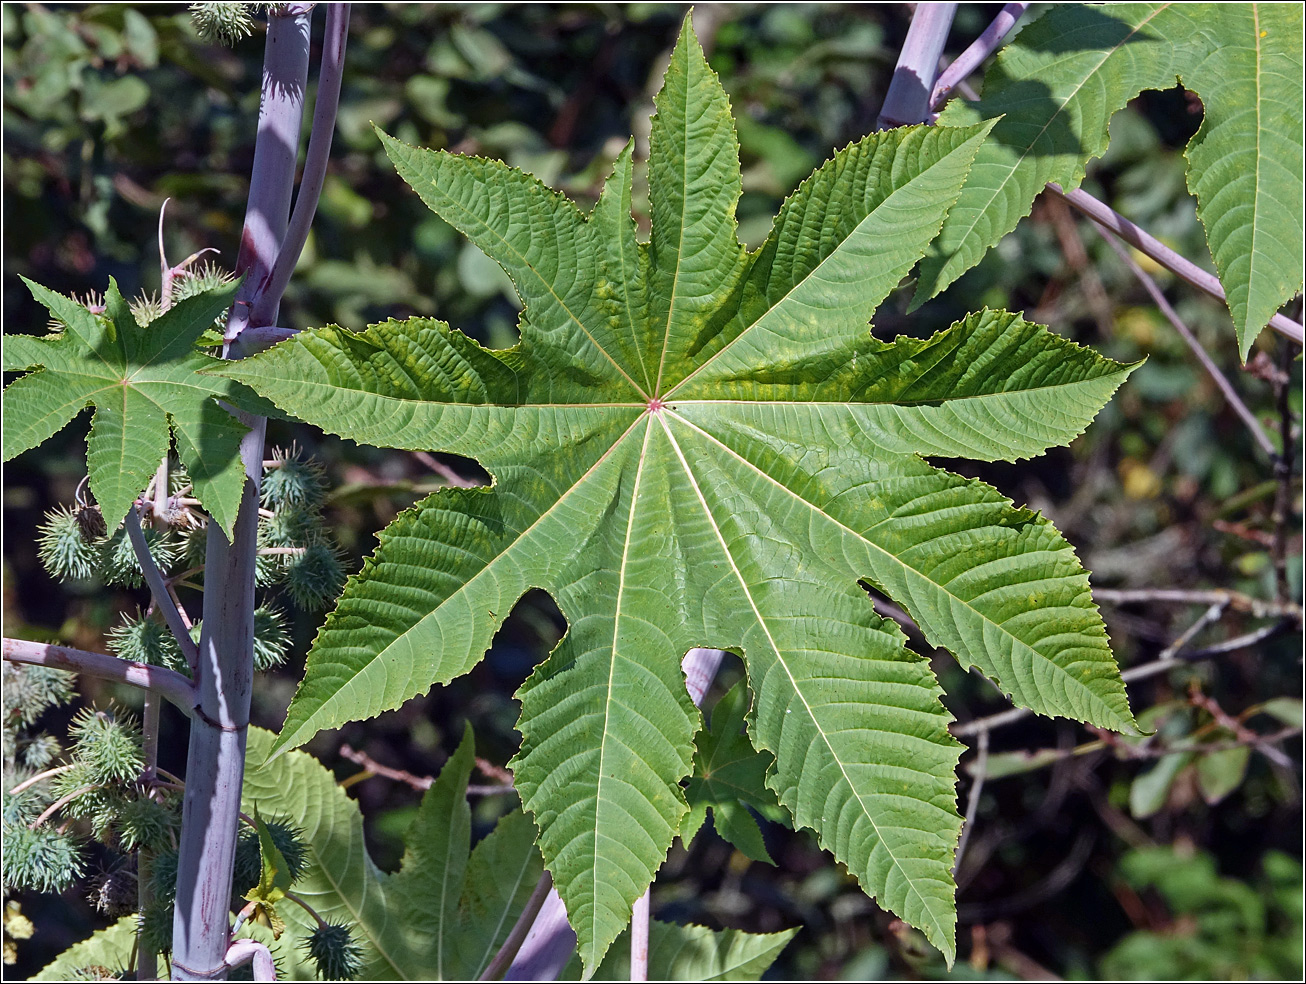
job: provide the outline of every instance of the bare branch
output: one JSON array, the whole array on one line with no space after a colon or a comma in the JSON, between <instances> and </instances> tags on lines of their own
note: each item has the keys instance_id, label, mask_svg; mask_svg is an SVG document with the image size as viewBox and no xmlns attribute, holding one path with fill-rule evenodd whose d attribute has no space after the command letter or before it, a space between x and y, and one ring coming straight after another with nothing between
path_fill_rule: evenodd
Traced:
<instances>
[{"instance_id":1,"label":"bare branch","mask_svg":"<svg viewBox=\"0 0 1306 984\"><path fill-rule=\"evenodd\" d=\"M971 771L972 778L971 787L969 791L965 817L952 869L955 876L960 869L973 824L977 815L980 796L987 777L987 770L989 743L989 730L983 729L978 732L976 760Z\"/></svg>"},{"instance_id":2,"label":"bare branch","mask_svg":"<svg viewBox=\"0 0 1306 984\"><path fill-rule=\"evenodd\" d=\"M934 86L929 103L931 110L937 111L947 99L958 83L966 78L992 54L1005 43L1007 37L1030 4L1013 2L1007 3L983 33L955 60L942 72Z\"/></svg>"},{"instance_id":3,"label":"bare branch","mask_svg":"<svg viewBox=\"0 0 1306 984\"><path fill-rule=\"evenodd\" d=\"M170 701L189 717L193 715L196 693L192 682L183 675L167 668L126 660L106 654L5 637L3 641L3 658L16 663L45 666L116 682L156 692Z\"/></svg>"},{"instance_id":4,"label":"bare branch","mask_svg":"<svg viewBox=\"0 0 1306 984\"><path fill-rule=\"evenodd\" d=\"M1227 303L1226 294L1217 277L1203 270L1165 245L1142 229L1081 189L1066 193L1057 183L1048 183L1046 187L1063 198L1075 208L1140 251L1202 291ZM1306 335L1303 325L1276 313L1269 322L1270 327L1301 346Z\"/></svg>"},{"instance_id":5,"label":"bare branch","mask_svg":"<svg viewBox=\"0 0 1306 984\"><path fill-rule=\"evenodd\" d=\"M451 486L466 488L477 487L479 484L463 477L427 452L421 451L415 451L411 453L425 466L440 476Z\"/></svg>"},{"instance_id":6,"label":"bare branch","mask_svg":"<svg viewBox=\"0 0 1306 984\"><path fill-rule=\"evenodd\" d=\"M182 614L150 553L142 531L136 506L128 510L125 525L139 564L154 601L162 613L167 624L192 670L199 664L198 647L189 635L187 621Z\"/></svg>"},{"instance_id":7,"label":"bare branch","mask_svg":"<svg viewBox=\"0 0 1306 984\"><path fill-rule=\"evenodd\" d=\"M1220 390L1229 406L1236 412L1263 451L1274 460L1276 456L1276 449L1255 417L1235 391L1232 385L1188 327L1178 316L1156 283L1137 263L1125 248L1114 238L1108 235L1102 227L1098 226L1099 231L1108 244L1144 287L1156 305L1189 347Z\"/></svg>"},{"instance_id":8,"label":"bare branch","mask_svg":"<svg viewBox=\"0 0 1306 984\"><path fill-rule=\"evenodd\" d=\"M1234 610L1247 612L1257 617L1286 616L1302 621L1302 608L1297 604L1263 600L1238 592L1221 589L1208 590L1158 589L1136 589L1124 590L1095 588L1092 593L1095 600L1118 604L1150 602L1209 605L1223 603Z\"/></svg>"}]
</instances>

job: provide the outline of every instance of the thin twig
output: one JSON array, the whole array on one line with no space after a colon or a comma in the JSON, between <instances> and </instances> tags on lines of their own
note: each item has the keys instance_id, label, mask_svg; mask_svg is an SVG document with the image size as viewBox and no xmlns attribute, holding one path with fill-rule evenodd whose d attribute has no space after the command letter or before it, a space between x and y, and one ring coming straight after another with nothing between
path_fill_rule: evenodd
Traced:
<instances>
[{"instance_id":1,"label":"thin twig","mask_svg":"<svg viewBox=\"0 0 1306 984\"><path fill-rule=\"evenodd\" d=\"M1276 457L1276 450L1258 421L1187 325L1181 320L1156 283L1138 264L1124 247L1101 227L1097 226L1099 232L1110 247L1140 282L1159 309L1183 339L1224 396L1225 400L1243 422L1259 446L1272 459Z\"/></svg>"},{"instance_id":2,"label":"thin twig","mask_svg":"<svg viewBox=\"0 0 1306 984\"><path fill-rule=\"evenodd\" d=\"M1126 604L1150 602L1209 605L1224 602L1231 609L1250 613L1256 617L1289 616L1302 620L1302 607L1296 604L1261 600L1244 593L1224 589L1204 590L1164 589L1101 589L1093 588L1094 600L1119 604Z\"/></svg>"},{"instance_id":3,"label":"thin twig","mask_svg":"<svg viewBox=\"0 0 1306 984\"><path fill-rule=\"evenodd\" d=\"M51 816L61 808L82 795L103 787L99 782L83 786L67 794L54 802L34 820L29 825L29 830L35 830Z\"/></svg>"},{"instance_id":4,"label":"thin twig","mask_svg":"<svg viewBox=\"0 0 1306 984\"><path fill-rule=\"evenodd\" d=\"M135 504L128 511L125 525L140 567L155 602L192 669L199 663L198 649L189 634L189 628L150 553L141 528Z\"/></svg>"},{"instance_id":5,"label":"thin twig","mask_svg":"<svg viewBox=\"0 0 1306 984\"><path fill-rule=\"evenodd\" d=\"M1081 189L1066 193L1057 183L1048 183L1045 187L1064 198L1071 205L1195 287L1227 303L1226 294L1217 277L1203 270L1109 207ZM1270 327L1302 346L1306 333L1302 324L1276 313L1269 322Z\"/></svg>"},{"instance_id":6,"label":"thin twig","mask_svg":"<svg viewBox=\"0 0 1306 984\"><path fill-rule=\"evenodd\" d=\"M444 479L449 485L464 488L477 487L478 483L465 478L427 452L421 451L411 452L419 461Z\"/></svg>"},{"instance_id":7,"label":"thin twig","mask_svg":"<svg viewBox=\"0 0 1306 984\"><path fill-rule=\"evenodd\" d=\"M344 64L350 14L350 3L331 3L327 8L312 127L305 158L305 162L293 211L269 275L252 300L252 323L256 326L271 322L267 308L276 306L285 291L307 239L324 182L336 121ZM264 299L275 299L269 306Z\"/></svg>"},{"instance_id":8,"label":"thin twig","mask_svg":"<svg viewBox=\"0 0 1306 984\"><path fill-rule=\"evenodd\" d=\"M1222 727L1232 733L1239 742L1255 747L1271 761L1282 768L1294 769L1292 761L1280 750L1264 743L1264 739L1225 711L1214 698L1201 692L1195 679L1190 688L1189 702L1193 706L1206 711Z\"/></svg>"},{"instance_id":9,"label":"thin twig","mask_svg":"<svg viewBox=\"0 0 1306 984\"><path fill-rule=\"evenodd\" d=\"M407 771L388 767L378 762L365 753L354 749L349 744L341 746L340 753L342 757L363 767L372 776L363 776L363 778L378 776L405 783L415 790L423 791L429 789L434 782L434 778L429 776L418 776ZM350 784L363 780L350 777Z\"/></svg>"},{"instance_id":10,"label":"thin twig","mask_svg":"<svg viewBox=\"0 0 1306 984\"><path fill-rule=\"evenodd\" d=\"M523 910L499 950L480 976L479 980L488 981L501 979L510 966L530 931L545 900L549 896L552 889L552 877L546 869L528 900Z\"/></svg>"},{"instance_id":11,"label":"thin twig","mask_svg":"<svg viewBox=\"0 0 1306 984\"><path fill-rule=\"evenodd\" d=\"M977 815L981 792L987 777L987 768L989 749L989 730L983 729L977 733L977 756L971 773L972 777L964 820L952 870L955 876L960 869L971 830Z\"/></svg>"},{"instance_id":12,"label":"thin twig","mask_svg":"<svg viewBox=\"0 0 1306 984\"><path fill-rule=\"evenodd\" d=\"M933 88L929 104L931 110L937 111L947 99L960 80L964 80L1004 43L1029 5L1029 3L1007 3L981 35L941 73Z\"/></svg>"},{"instance_id":13,"label":"thin twig","mask_svg":"<svg viewBox=\"0 0 1306 984\"><path fill-rule=\"evenodd\" d=\"M37 783L68 771L75 767L75 763L52 768L37 774L13 787L7 795L14 796L19 794Z\"/></svg>"},{"instance_id":14,"label":"thin twig","mask_svg":"<svg viewBox=\"0 0 1306 984\"><path fill-rule=\"evenodd\" d=\"M1275 575L1275 599L1282 602L1289 598L1286 561L1288 528L1292 487L1294 442L1292 438L1293 415L1290 402L1290 373L1293 355L1286 346L1280 346L1280 373L1274 383L1281 436L1281 452L1273 455L1277 485L1272 511L1273 537L1271 557Z\"/></svg>"},{"instance_id":15,"label":"thin twig","mask_svg":"<svg viewBox=\"0 0 1306 984\"><path fill-rule=\"evenodd\" d=\"M147 690L152 690L174 703L188 717L193 716L196 693L191 681L183 675L167 668L130 661L105 654L5 637L3 641L3 658L12 662L51 667L121 683Z\"/></svg>"},{"instance_id":16,"label":"thin twig","mask_svg":"<svg viewBox=\"0 0 1306 984\"><path fill-rule=\"evenodd\" d=\"M1173 644L1154 661L1127 669L1120 675L1125 682L1133 682L1166 672L1182 662L1194 662L1253 645L1282 631L1293 622L1289 617L1283 619L1252 632L1208 647L1183 652ZM952 728L950 733L959 738L973 735L985 730L992 731L1030 716L1034 713L1024 707L1015 707ZM1214 603L1179 639L1185 642L1190 641L1196 630L1206 626L1211 612L1221 607Z\"/></svg>"},{"instance_id":17,"label":"thin twig","mask_svg":"<svg viewBox=\"0 0 1306 984\"><path fill-rule=\"evenodd\" d=\"M1235 651L1255 645L1272 637L1287 629L1292 623L1290 619L1283 619L1249 633L1199 649L1192 650L1184 654L1184 660L1198 660Z\"/></svg>"}]
</instances>

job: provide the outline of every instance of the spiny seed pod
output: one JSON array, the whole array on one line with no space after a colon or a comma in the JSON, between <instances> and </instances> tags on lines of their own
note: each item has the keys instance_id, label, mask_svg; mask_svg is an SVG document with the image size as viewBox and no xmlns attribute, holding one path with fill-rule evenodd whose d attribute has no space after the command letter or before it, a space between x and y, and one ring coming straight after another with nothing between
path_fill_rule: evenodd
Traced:
<instances>
[{"instance_id":1,"label":"spiny seed pod","mask_svg":"<svg viewBox=\"0 0 1306 984\"><path fill-rule=\"evenodd\" d=\"M325 923L317 927L310 936L303 940L300 945L315 963L320 977L325 980L353 980L362 969L362 948L353 938L351 928L344 924Z\"/></svg>"},{"instance_id":2,"label":"spiny seed pod","mask_svg":"<svg viewBox=\"0 0 1306 984\"><path fill-rule=\"evenodd\" d=\"M344 570L333 544L324 542L309 545L303 553L295 556L287 567L285 581L286 589L296 604L305 609L315 610L327 607L342 590L345 580Z\"/></svg>"},{"instance_id":3,"label":"spiny seed pod","mask_svg":"<svg viewBox=\"0 0 1306 984\"><path fill-rule=\"evenodd\" d=\"M175 893L178 870L178 854L175 849L167 848L156 853L149 862L149 877L152 895L156 903L168 909L168 935L171 936L171 911Z\"/></svg>"},{"instance_id":4,"label":"spiny seed pod","mask_svg":"<svg viewBox=\"0 0 1306 984\"><path fill-rule=\"evenodd\" d=\"M83 874L85 863L80 847L72 837L45 826L30 831L24 823L4 828L4 849L2 853L3 879L6 888L57 894L66 889Z\"/></svg>"},{"instance_id":5,"label":"spiny seed pod","mask_svg":"<svg viewBox=\"0 0 1306 984\"><path fill-rule=\"evenodd\" d=\"M265 606L261 606L254 611L254 668L261 672L271 669L282 664L287 657L290 642L287 631L284 617L280 611Z\"/></svg>"},{"instance_id":6,"label":"spiny seed pod","mask_svg":"<svg viewBox=\"0 0 1306 984\"><path fill-rule=\"evenodd\" d=\"M48 667L17 664L3 662L3 707L6 726L14 724L29 727L50 707L67 703L72 700L76 676L68 672Z\"/></svg>"},{"instance_id":7,"label":"spiny seed pod","mask_svg":"<svg viewBox=\"0 0 1306 984\"><path fill-rule=\"evenodd\" d=\"M179 819L176 809L152 799L140 797L130 799L122 805L115 820L121 846L126 851L147 850L161 850L170 843L169 834L179 827Z\"/></svg>"},{"instance_id":8,"label":"spiny seed pod","mask_svg":"<svg viewBox=\"0 0 1306 984\"><path fill-rule=\"evenodd\" d=\"M69 726L69 733L74 742L73 753L77 763L86 767L90 784L109 785L132 781L138 778L144 766L139 725L128 713L96 712L84 707L73 719Z\"/></svg>"},{"instance_id":9,"label":"spiny seed pod","mask_svg":"<svg viewBox=\"0 0 1306 984\"><path fill-rule=\"evenodd\" d=\"M108 643L110 650L125 659L169 668L188 675L189 668L178 643L167 626L157 619L142 615L134 619L125 617L121 623L108 632Z\"/></svg>"},{"instance_id":10,"label":"spiny seed pod","mask_svg":"<svg viewBox=\"0 0 1306 984\"><path fill-rule=\"evenodd\" d=\"M190 11L193 25L200 37L207 41L220 43L229 47L252 34L254 27L248 4L233 2L197 2L191 4Z\"/></svg>"},{"instance_id":11,"label":"spiny seed pod","mask_svg":"<svg viewBox=\"0 0 1306 984\"><path fill-rule=\"evenodd\" d=\"M275 511L273 515L262 519L259 526L260 546L275 547L302 547L318 542L325 536L321 516L313 509L285 505Z\"/></svg>"},{"instance_id":12,"label":"spiny seed pod","mask_svg":"<svg viewBox=\"0 0 1306 984\"><path fill-rule=\"evenodd\" d=\"M104 579L109 583L138 588L143 582L143 576L130 538L124 528L120 528L107 540L102 542ZM177 561L180 550L179 542L169 533L148 526L143 531L147 548L157 567L164 572L169 571Z\"/></svg>"},{"instance_id":13,"label":"spiny seed pod","mask_svg":"<svg viewBox=\"0 0 1306 984\"><path fill-rule=\"evenodd\" d=\"M265 507L276 510L286 507L313 509L321 503L325 489L322 467L310 459L305 459L297 446L293 445L287 450L274 448L269 466L265 468L261 488L261 498Z\"/></svg>"},{"instance_id":14,"label":"spiny seed pod","mask_svg":"<svg viewBox=\"0 0 1306 984\"><path fill-rule=\"evenodd\" d=\"M78 519L76 510L61 507L47 512L44 523L38 529L38 555L44 568L55 578L61 580L84 580L93 577L101 561L101 555L95 545L85 537Z\"/></svg>"},{"instance_id":15,"label":"spiny seed pod","mask_svg":"<svg viewBox=\"0 0 1306 984\"><path fill-rule=\"evenodd\" d=\"M41 734L32 738L24 744L22 754L23 763L27 768L37 771L44 769L61 754L62 750L61 744L55 736L47 734Z\"/></svg>"},{"instance_id":16,"label":"spiny seed pod","mask_svg":"<svg viewBox=\"0 0 1306 984\"><path fill-rule=\"evenodd\" d=\"M262 870L261 850L256 830L243 826L237 843L233 879L233 901L242 896L257 884ZM281 820L268 820L266 825L273 842L285 861L292 882L300 877L307 866L308 852L303 840L303 831L292 824Z\"/></svg>"},{"instance_id":17,"label":"spiny seed pod","mask_svg":"<svg viewBox=\"0 0 1306 984\"><path fill-rule=\"evenodd\" d=\"M140 326L144 326L149 324L163 313L161 300L157 294L141 294L129 303L130 312Z\"/></svg>"},{"instance_id":18,"label":"spiny seed pod","mask_svg":"<svg viewBox=\"0 0 1306 984\"><path fill-rule=\"evenodd\" d=\"M140 930L140 944L158 953L167 953L171 951L174 913L173 897L170 893L166 900L158 897L138 915L138 923Z\"/></svg>"}]
</instances>

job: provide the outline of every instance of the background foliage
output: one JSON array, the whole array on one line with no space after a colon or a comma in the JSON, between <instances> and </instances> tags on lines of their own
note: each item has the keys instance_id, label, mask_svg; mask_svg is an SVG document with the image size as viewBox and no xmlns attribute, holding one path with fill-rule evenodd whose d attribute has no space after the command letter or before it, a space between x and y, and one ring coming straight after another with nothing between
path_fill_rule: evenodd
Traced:
<instances>
[{"instance_id":1,"label":"background foliage","mask_svg":"<svg viewBox=\"0 0 1306 984\"><path fill-rule=\"evenodd\" d=\"M1247 725L1265 732L1299 725L1300 636L1291 632L1130 686L1133 707L1159 734L1140 746L1100 740L1071 723L1028 720L994 734L987 781L959 879L959 973L1155 974L1137 958L1167 940L1194 977L1291 976L1300 970L1300 755L1295 737L1277 759L1220 747L1236 738L1212 707L1236 716L1278 699ZM406 142L503 157L588 205L629 132L645 156L650 102L685 10L682 5L394 5L356 6L335 151L313 236L281 311L283 325L348 325L432 313L497 346L512 342L518 307L510 283L482 254L411 199L368 124L373 121ZM46 317L18 280L19 273L62 292L101 290L113 275L126 294L159 288L156 229L162 199L172 196L164 233L171 261L212 245L233 263L252 153L261 45L256 37L226 51L196 40L183 7L71 7L3 6L6 329L41 331ZM1082 440L1020 466L948 463L1047 513L1076 546L1097 588L1223 588L1274 598L1273 474L1207 376L1101 238L1046 195L1029 219L949 290L909 316L910 284L889 299L877 323L880 337L927 334L981 304L1016 310L1123 363L1149 357ZM744 176L740 237L756 246L783 196L823 158L871 129L909 19L906 5L699 5L695 24L738 117ZM752 861L705 828L687 852L675 847L653 896L655 917L770 932L805 924L773 969L779 977L939 977L942 960L877 910L807 836L763 823L765 846L777 866ZM563 629L555 608L541 595L520 605L475 673L379 719L319 737L308 749L343 778L359 771L342 744L417 776L437 773L471 721L482 758L500 765L516 750L514 691ZM68 432L8 465L5 482L5 632L102 651L121 610L135 612L145 594L121 588L58 589L38 565L34 528L46 507L68 501L84 471L85 414ZM1090 167L1084 187L1188 256L1210 266L1180 153L1202 122L1197 100L1177 89L1143 94L1113 120L1110 150ZM299 442L328 469L326 517L355 571L386 521L446 478L418 455L376 451L273 421L270 443ZM1266 332L1241 371L1227 309L1160 274L1176 307L1258 417L1273 428L1279 417L1273 375L1277 340ZM421 794L401 782L376 777L349 787L361 805L373 860L394 871ZM22 977L103 922L76 894L19 898L37 933L16 947ZM1186 628L1201 608L1103 604L1120 665L1146 663ZM255 691L255 723L278 728L316 623L301 612L292 627L295 656ZM1005 706L990 687L940 654L933 663L961 720ZM1300 483L1294 484L1287 553L1288 597L1301 599ZM948 52L954 54L989 22L996 5L962 5ZM1264 623L1234 610L1195 641L1206 646ZM486 833L503 805L492 796L473 800L474 837ZM138 700L84 678L82 701ZM474 464L448 458L434 463L479 480ZM1300 415L1300 362L1288 386L1292 413ZM41 725L59 734L71 710L50 712ZM161 765L179 772L183 753L165 744ZM717 693L740 677L737 663L722 672ZM635 211L646 219L637 175Z\"/></svg>"}]
</instances>

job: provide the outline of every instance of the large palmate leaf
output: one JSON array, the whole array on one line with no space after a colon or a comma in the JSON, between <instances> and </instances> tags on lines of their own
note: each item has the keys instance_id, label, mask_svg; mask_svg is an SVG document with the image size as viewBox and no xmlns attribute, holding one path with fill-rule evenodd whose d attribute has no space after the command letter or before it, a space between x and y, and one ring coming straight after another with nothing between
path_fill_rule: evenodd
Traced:
<instances>
[{"instance_id":1,"label":"large palmate leaf","mask_svg":"<svg viewBox=\"0 0 1306 984\"><path fill-rule=\"evenodd\" d=\"M1072 190L1082 182L1086 162L1106 150L1109 118L1143 89L1166 89L1178 82L1202 98L1204 123L1187 148L1188 179L1233 316L1242 356L1279 306L1301 287L1303 266L1302 7L1298 4L1149 3L1096 6L1055 5L1000 54L986 76L982 101L974 104L952 103L939 118L942 125L968 124L1001 116L977 158L961 194L923 265L915 302L935 295L975 263L1027 213L1046 181Z\"/></svg>"},{"instance_id":2,"label":"large palmate leaf","mask_svg":"<svg viewBox=\"0 0 1306 984\"><path fill-rule=\"evenodd\" d=\"M474 758L470 731L426 794L405 839L406 849L401 870L391 875L376 869L365 848L362 818L357 803L347 796L328 769L303 752L282 756L248 772L242 794L244 811L288 820L303 830L310 864L292 890L327 921L349 925L363 950L361 980L476 980L489 963L517 920L542 871L530 818L519 812L506 815L488 836L471 848L471 818L465 792ZM288 925L281 949L290 950L311 933L317 923L299 906L282 902L276 909ZM265 757L273 745L273 734L251 728L249 750L251 762Z\"/></svg>"},{"instance_id":3,"label":"large palmate leaf","mask_svg":"<svg viewBox=\"0 0 1306 984\"><path fill-rule=\"evenodd\" d=\"M4 335L3 369L38 369L14 381L4 391L3 457L5 461L47 440L87 406L96 407L87 447L88 481L110 531L124 518L132 500L144 490L170 448L170 434L175 435L178 455L188 471L197 497L230 538L245 477L238 446L246 429L214 400L244 387L199 372L220 362L194 349L196 340L231 303L236 285L206 291L181 301L144 327L140 327L114 282L110 280L104 317L92 314L83 304L25 280L33 295L65 329L51 336Z\"/></svg>"},{"instance_id":4,"label":"large palmate leaf","mask_svg":"<svg viewBox=\"0 0 1306 984\"><path fill-rule=\"evenodd\" d=\"M914 128L872 135L836 154L785 203L764 246L750 255L735 237L740 164L727 101L687 22L656 103L649 160L652 239L638 243L631 213L631 152L626 148L589 216L531 177L496 162L420 150L383 138L396 167L424 200L510 273L524 304L519 345L493 352L433 319L383 323L358 335L335 327L305 333L227 371L292 413L359 442L474 455L496 480L493 488L441 490L396 519L319 634L277 747L284 750L327 728L384 711L475 666L515 602L532 587L550 591L570 623L563 641L520 690L522 747L513 764L517 787L540 829L540 845L592 973L666 855L688 809L680 783L689 774L698 720L679 663L688 648L713 645L743 654L754 699L747 721L752 745L775 756L765 780L798 825L810 827L872 894L952 956L955 743L929 666L870 605L863 582L901 600L929 638L990 675L1016 701L1037 710L1127 730L1133 723L1083 569L1051 524L984 485L929 466L923 454L1015 460L1074 438L1130 371L1010 314L983 311L928 339L875 340L867 320L937 233L988 127Z\"/></svg>"}]
</instances>

